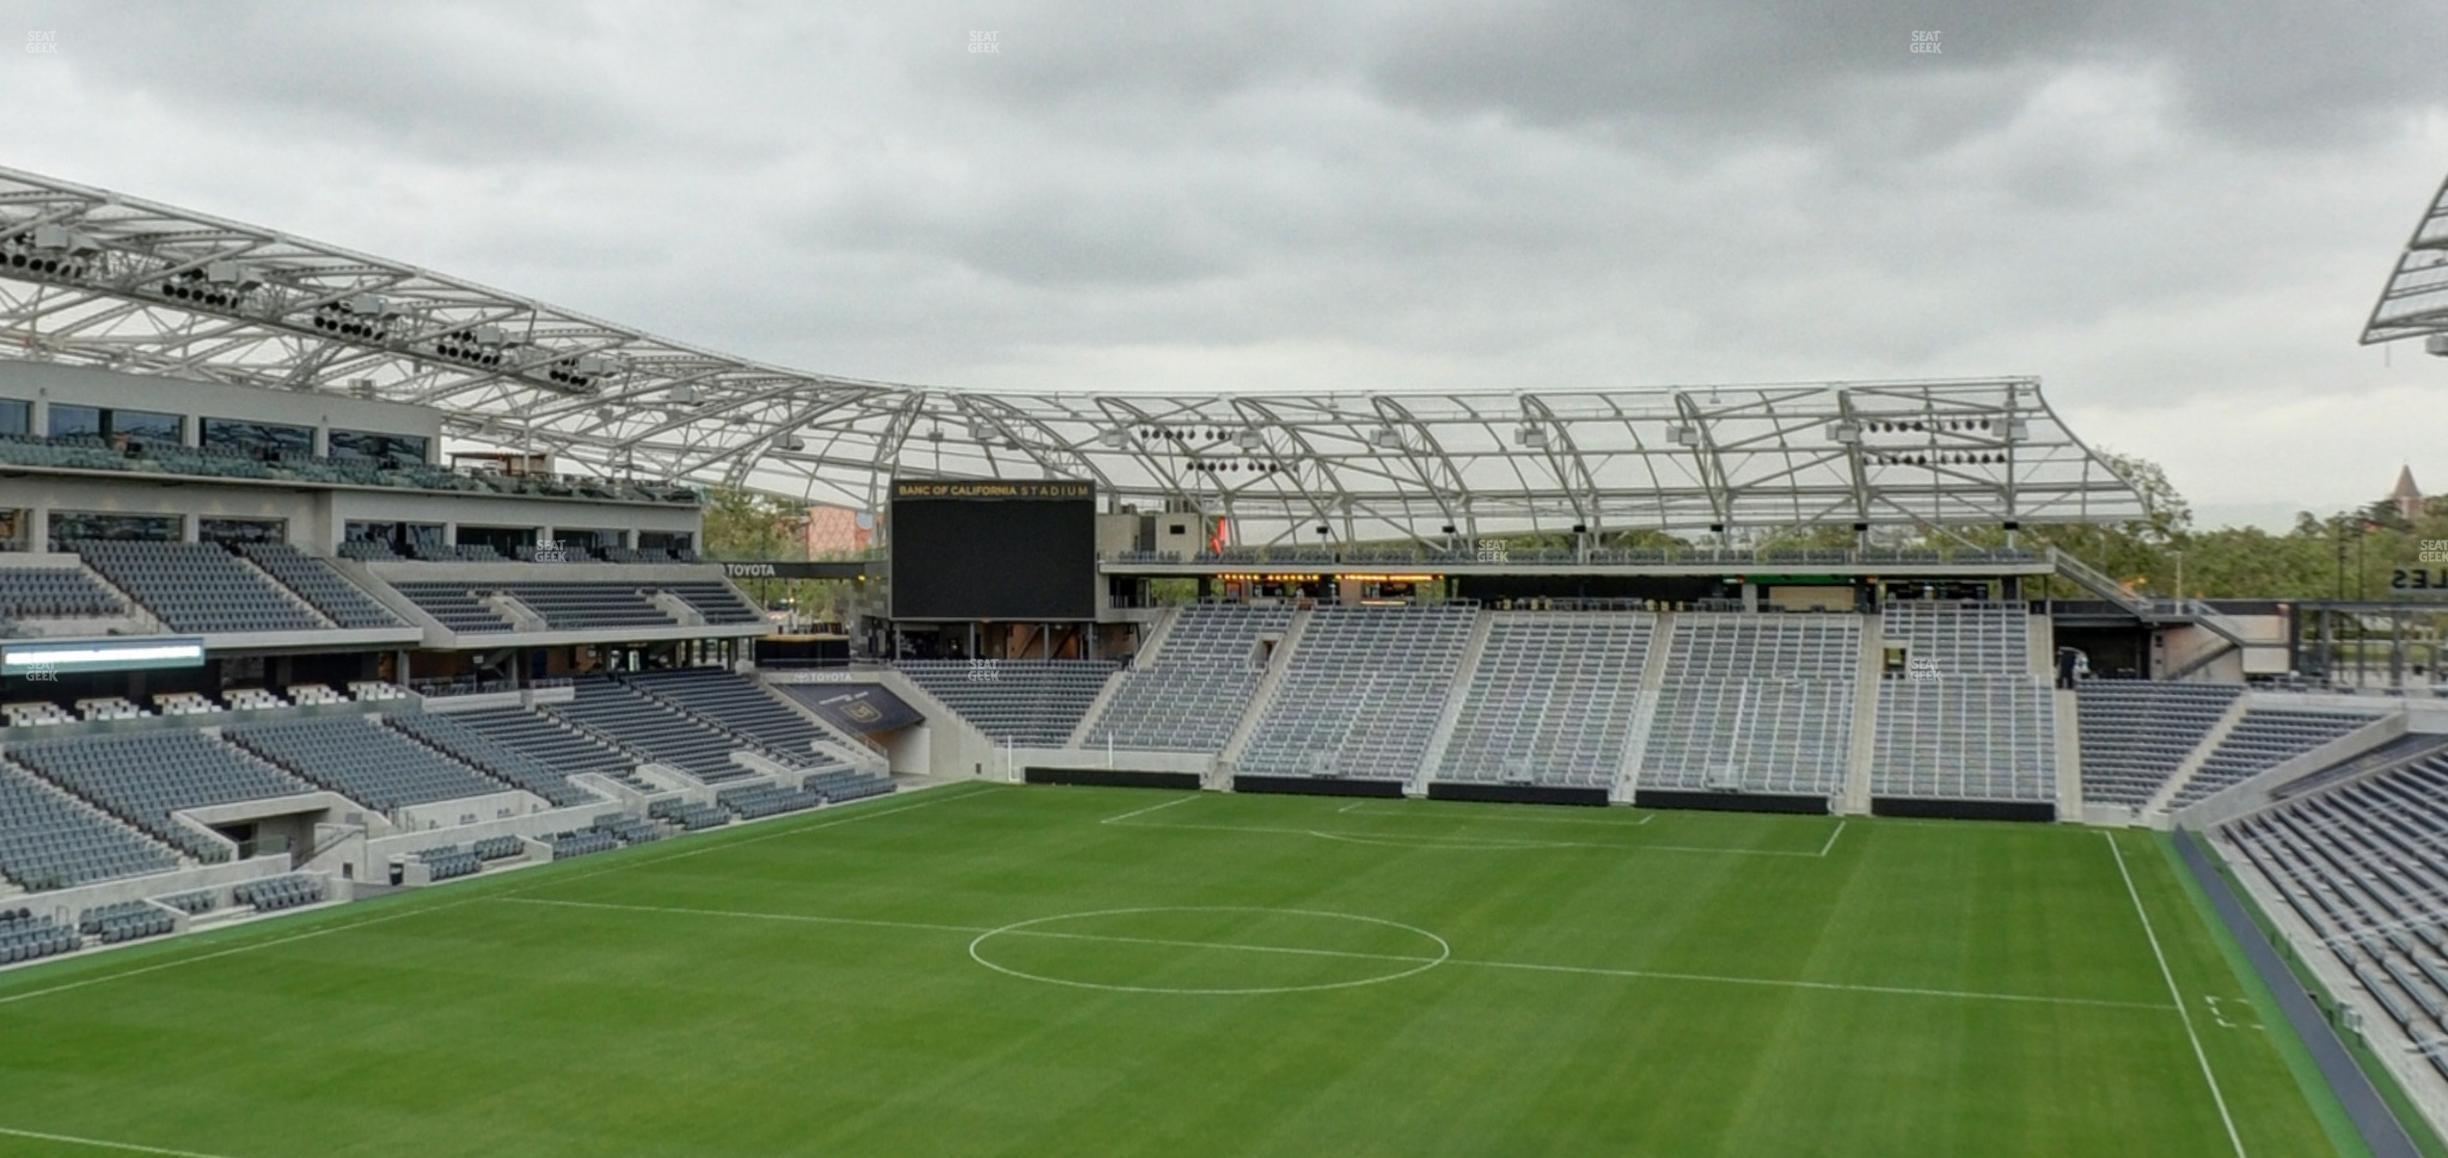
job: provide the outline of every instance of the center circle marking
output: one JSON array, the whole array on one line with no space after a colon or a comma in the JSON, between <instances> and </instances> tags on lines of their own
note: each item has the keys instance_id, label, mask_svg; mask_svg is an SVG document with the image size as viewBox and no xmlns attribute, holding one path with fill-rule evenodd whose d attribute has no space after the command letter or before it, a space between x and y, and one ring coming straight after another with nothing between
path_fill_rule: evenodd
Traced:
<instances>
[{"instance_id":1,"label":"center circle marking","mask_svg":"<svg viewBox=\"0 0 2448 1158\"><path fill-rule=\"evenodd\" d=\"M976 963L1002 974L1033 981L1098 991L1178 995L1262 995L1334 990L1386 983L1414 976L1445 963L1453 954L1446 939L1416 926L1381 918L1316 910L1231 906L1148 906L1059 914L1015 922L979 934L968 944L968 954ZM1417 959L1386 955L1388 964L1408 964L1406 968L1373 977L1302 985L1215 987L1135 986L1085 981L1029 972L991 960L981 948L996 937L1024 936L1037 927L1061 922L1137 914L1194 912L1257 913L1332 919L1381 926L1415 935L1435 945L1435 956ZM1284 947L1256 947L1217 942L1212 947L1223 951L1250 953L1277 951L1308 952ZM1130 943L1140 939L1079 933L1078 939ZM1164 940L1166 944L1194 947L1194 942Z\"/></svg>"}]
</instances>

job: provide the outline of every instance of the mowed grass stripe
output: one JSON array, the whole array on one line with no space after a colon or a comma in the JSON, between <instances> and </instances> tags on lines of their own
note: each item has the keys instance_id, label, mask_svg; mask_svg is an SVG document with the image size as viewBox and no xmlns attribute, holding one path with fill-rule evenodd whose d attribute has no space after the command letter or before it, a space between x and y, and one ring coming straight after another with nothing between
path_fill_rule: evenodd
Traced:
<instances>
[{"instance_id":1,"label":"mowed grass stripe","mask_svg":"<svg viewBox=\"0 0 2448 1158\"><path fill-rule=\"evenodd\" d=\"M2174 1011L2077 1001L2165 1003L2167 989L2096 833L2034 826L1850 824L1827 857L1757 857L1348 845L1301 837L1145 830L1100 820L1180 799L1158 814L1329 827L1342 801L1161 797L1126 790L977 788L901 821L807 830L760 826L596 861L447 886L411 900L430 920L394 922L0 1008L0 1125L252 1158L797 1154L1469 1154L2231 1154ZM1253 907L1367 915L1432 931L1455 945L1455 961L1394 983L1226 1000L1069 989L994 974L966 958L972 928L1131 906ZM1287 925L1054 925L1081 938L1015 938L1033 968L1073 957L1163 984L1260 979L1331 957L1216 951L1205 941ZM2202 1025L2203 1042L2254 1156L2333 1153L2266 1035ZM1817 851L1837 822L1663 814L1644 830L1696 845ZM2171 880L2127 851L2181 994L2215 993L2224 964L2161 893ZM2040 1003L1567 973L1522 964L2047 996ZM843 917L860 923L689 916L531 901ZM1379 945L1284 934L1248 943L1355 952ZM288 933L278 921L210 948ZM1190 946L1087 940L1141 934Z\"/></svg>"},{"instance_id":2,"label":"mowed grass stripe","mask_svg":"<svg viewBox=\"0 0 2448 1158\"><path fill-rule=\"evenodd\" d=\"M1379 953L1221 941L1203 941L1035 929L885 920L797 913L743 911L577 901L522 896L493 898L498 903L575 909L821 925L843 925L956 934L974 938L987 934L1021 938L1343 958L1405 963L1439 963L1456 966L1560 975L1788 988L1821 992L2068 1005L2177 1013L2172 1004L2030 994L2003 993L1776 978L1695 974L1641 969L1551 964L1434 955Z\"/></svg>"},{"instance_id":3,"label":"mowed grass stripe","mask_svg":"<svg viewBox=\"0 0 2448 1158\"><path fill-rule=\"evenodd\" d=\"M588 860L542 866L464 882L449 888L378 899L368 905L385 910L382 915L345 920L356 906L335 906L275 921L260 921L205 931L194 936L14 971L0 978L0 1006L245 953L251 953L355 929L445 910L482 898L467 894L505 888L513 894L554 885L563 885L674 860L692 858L854 822L877 819L993 790L983 789L926 798L896 807L857 808L858 804L880 805L907 797L878 797L844 806L850 816L826 809L757 826L752 836L743 832L711 834L675 848L662 842L618 850ZM164 954L171 959L104 972L96 976L44 986L29 983L61 973L120 965ZM225 941L240 943L207 952L205 947ZM11 981L22 987L12 991L6 987Z\"/></svg>"}]
</instances>

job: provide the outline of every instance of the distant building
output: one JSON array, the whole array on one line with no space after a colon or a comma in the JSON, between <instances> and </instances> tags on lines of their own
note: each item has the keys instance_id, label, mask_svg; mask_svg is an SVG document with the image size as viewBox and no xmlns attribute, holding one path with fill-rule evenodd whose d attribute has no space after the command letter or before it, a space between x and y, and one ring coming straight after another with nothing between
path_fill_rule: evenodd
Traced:
<instances>
[{"instance_id":1,"label":"distant building","mask_svg":"<svg viewBox=\"0 0 2448 1158\"><path fill-rule=\"evenodd\" d=\"M2418 520L2424 512L2425 497L2416 485L2410 470L2410 465L2401 466L2401 471L2388 500L2408 523Z\"/></svg>"},{"instance_id":2,"label":"distant building","mask_svg":"<svg viewBox=\"0 0 2448 1158\"><path fill-rule=\"evenodd\" d=\"M808 508L805 526L805 546L810 559L863 552L873 547L875 538L875 518L871 513L844 507L817 505Z\"/></svg>"}]
</instances>

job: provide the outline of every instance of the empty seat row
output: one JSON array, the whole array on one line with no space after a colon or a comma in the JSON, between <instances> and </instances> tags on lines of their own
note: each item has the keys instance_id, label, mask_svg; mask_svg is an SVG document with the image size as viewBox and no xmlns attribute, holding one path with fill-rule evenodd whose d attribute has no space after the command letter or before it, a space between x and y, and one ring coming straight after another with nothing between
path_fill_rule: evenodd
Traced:
<instances>
[{"instance_id":1,"label":"empty seat row","mask_svg":"<svg viewBox=\"0 0 2448 1158\"><path fill-rule=\"evenodd\" d=\"M748 777L756 774L731 759L733 751L756 746L691 718L636 690L605 677L590 677L576 681L573 700L547 706L544 711L619 745L642 759L676 768L709 783ZM803 764L815 762L809 758L795 761ZM788 761L788 754L773 754Z\"/></svg>"},{"instance_id":2,"label":"empty seat row","mask_svg":"<svg viewBox=\"0 0 2448 1158\"><path fill-rule=\"evenodd\" d=\"M0 912L0 965L10 965L74 951L82 947L82 942L73 930L61 926L49 918L34 915L26 909L21 908L8 912Z\"/></svg>"},{"instance_id":3,"label":"empty seat row","mask_svg":"<svg viewBox=\"0 0 2448 1158\"><path fill-rule=\"evenodd\" d=\"M514 707L503 707L453 713L402 714L395 723L479 766L492 757L487 749L471 746L463 750L452 745L456 729L427 724L441 719L514 751L565 777L585 773L602 775L640 791L652 791L654 786L634 774L640 758L546 712ZM524 784L536 774L532 768L508 777L512 782Z\"/></svg>"},{"instance_id":4,"label":"empty seat row","mask_svg":"<svg viewBox=\"0 0 2448 1158\"><path fill-rule=\"evenodd\" d=\"M360 803L387 813L403 806L489 795L506 790L504 785L363 715L247 725L225 729L224 738L274 763Z\"/></svg>"},{"instance_id":5,"label":"empty seat row","mask_svg":"<svg viewBox=\"0 0 2448 1158\"><path fill-rule=\"evenodd\" d=\"M1620 777L1640 701L1640 682L1648 661L1655 616L1638 612L1501 611L1490 613L1489 632L1435 777L1446 781L1504 781L1566 787L1611 788Z\"/></svg>"},{"instance_id":6,"label":"empty seat row","mask_svg":"<svg viewBox=\"0 0 2448 1158\"><path fill-rule=\"evenodd\" d=\"M128 613L124 604L82 569L70 567L0 567L0 615L16 620L119 617Z\"/></svg>"},{"instance_id":7,"label":"empty seat row","mask_svg":"<svg viewBox=\"0 0 2448 1158\"><path fill-rule=\"evenodd\" d=\"M482 868L482 860L474 851L455 844L420 850L413 857L427 869L429 881L435 883L477 874Z\"/></svg>"},{"instance_id":8,"label":"empty seat row","mask_svg":"<svg viewBox=\"0 0 2448 1158\"><path fill-rule=\"evenodd\" d=\"M233 549L268 573L342 628L385 628L403 626L401 621L364 591L325 562L286 542L236 543Z\"/></svg>"},{"instance_id":9,"label":"empty seat row","mask_svg":"<svg viewBox=\"0 0 2448 1158\"><path fill-rule=\"evenodd\" d=\"M191 915L199 915L217 908L218 900L214 891L206 889L178 893L155 898L158 902Z\"/></svg>"},{"instance_id":10,"label":"empty seat row","mask_svg":"<svg viewBox=\"0 0 2448 1158\"><path fill-rule=\"evenodd\" d=\"M553 860L562 860L612 851L622 846L623 842L613 832L596 827L551 834L543 839L551 847Z\"/></svg>"},{"instance_id":11,"label":"empty seat row","mask_svg":"<svg viewBox=\"0 0 2448 1158\"><path fill-rule=\"evenodd\" d=\"M309 793L314 787L278 767L194 730L175 730L111 736L89 736L12 745L9 757L92 803L190 855L211 863L229 858L229 846L172 820L172 813L191 808Z\"/></svg>"},{"instance_id":12,"label":"empty seat row","mask_svg":"<svg viewBox=\"0 0 2448 1158\"><path fill-rule=\"evenodd\" d=\"M2083 797L2086 802L2139 806L2154 798L2242 692L2242 685L2094 679L2083 681L2077 690Z\"/></svg>"},{"instance_id":13,"label":"empty seat row","mask_svg":"<svg viewBox=\"0 0 2448 1158\"><path fill-rule=\"evenodd\" d=\"M805 788L787 788L771 783L725 789L717 794L717 803L743 820L752 820L770 816L813 809L826 802L821 791Z\"/></svg>"},{"instance_id":14,"label":"empty seat row","mask_svg":"<svg viewBox=\"0 0 2448 1158\"><path fill-rule=\"evenodd\" d=\"M62 544L175 632L214 633L324 630L331 626L289 594L215 544L141 541L77 540Z\"/></svg>"},{"instance_id":15,"label":"empty seat row","mask_svg":"<svg viewBox=\"0 0 2448 1158\"><path fill-rule=\"evenodd\" d=\"M167 871L178 867L175 854L137 831L78 804L65 795L12 766L0 762L0 876L30 891L68 887L97 881Z\"/></svg>"},{"instance_id":16,"label":"empty seat row","mask_svg":"<svg viewBox=\"0 0 2448 1158\"><path fill-rule=\"evenodd\" d=\"M729 811L715 804L693 803L674 798L657 801L649 809L649 817L666 821L689 831L723 826L731 822L732 817Z\"/></svg>"},{"instance_id":17,"label":"empty seat row","mask_svg":"<svg viewBox=\"0 0 2448 1158\"><path fill-rule=\"evenodd\" d=\"M166 935L175 931L177 918L159 906L140 901L131 901L89 908L80 912L77 923L79 933L107 944L115 944L146 937Z\"/></svg>"},{"instance_id":18,"label":"empty seat row","mask_svg":"<svg viewBox=\"0 0 2448 1158\"><path fill-rule=\"evenodd\" d=\"M1393 607L1335 606L1314 610L1241 755L1237 771L1245 774L1407 780L1417 776L1468 647L1478 612L1474 603Z\"/></svg>"},{"instance_id":19,"label":"empty seat row","mask_svg":"<svg viewBox=\"0 0 2448 1158\"><path fill-rule=\"evenodd\" d=\"M1883 680L1880 687L1871 786L1874 796L2044 803L2056 800L2055 698L2048 685L2029 675L1997 675Z\"/></svg>"},{"instance_id":20,"label":"empty seat row","mask_svg":"<svg viewBox=\"0 0 2448 1158\"><path fill-rule=\"evenodd\" d=\"M2221 825L2216 832L2267 880L2319 941L2318 949L2333 954L2380 1010L2418 1043L2448 1038L2448 874L2440 855L2448 845L2448 756L2435 751L2376 774L2337 783ZM2435 1052L2426 1057L2447 1077L2448 1067Z\"/></svg>"},{"instance_id":21,"label":"empty seat row","mask_svg":"<svg viewBox=\"0 0 2448 1158\"><path fill-rule=\"evenodd\" d=\"M562 769L474 728L464 715L424 712L400 712L384 716L384 722L420 742L518 788L531 792L557 807L573 806L595 799L594 795L572 784ZM524 716L528 713L515 708L502 711Z\"/></svg>"},{"instance_id":22,"label":"empty seat row","mask_svg":"<svg viewBox=\"0 0 2448 1158\"><path fill-rule=\"evenodd\" d=\"M1118 666L1104 660L978 660L964 661L901 661L895 667L990 739L1035 747L1063 747Z\"/></svg>"},{"instance_id":23,"label":"empty seat row","mask_svg":"<svg viewBox=\"0 0 2448 1158\"><path fill-rule=\"evenodd\" d=\"M632 845L653 842L661 839L663 835L662 829L651 823L626 814L615 813L597 819L591 828L612 836L624 844Z\"/></svg>"},{"instance_id":24,"label":"empty seat row","mask_svg":"<svg viewBox=\"0 0 2448 1158\"><path fill-rule=\"evenodd\" d=\"M893 793L897 787L888 775L846 769L812 774L802 784L803 789L818 793L829 803L839 803Z\"/></svg>"},{"instance_id":25,"label":"empty seat row","mask_svg":"<svg viewBox=\"0 0 2448 1158\"><path fill-rule=\"evenodd\" d=\"M2030 640L2031 605L2020 601L1907 601L1888 602L1882 610L1882 634L1887 647L1904 646L1913 669L1938 678L1982 676L2034 676Z\"/></svg>"},{"instance_id":26,"label":"empty seat row","mask_svg":"<svg viewBox=\"0 0 2448 1158\"><path fill-rule=\"evenodd\" d=\"M327 898L327 889L322 876L309 874L291 874L240 883L233 890L234 903L253 907L260 911L269 912L320 903Z\"/></svg>"},{"instance_id":27,"label":"empty seat row","mask_svg":"<svg viewBox=\"0 0 2448 1158\"><path fill-rule=\"evenodd\" d=\"M2305 754L2371 723L2377 716L2372 713L2321 708L2267 707L2252 705L2213 749L2171 803L2172 809L2185 807L2290 759Z\"/></svg>"},{"instance_id":28,"label":"empty seat row","mask_svg":"<svg viewBox=\"0 0 2448 1158\"><path fill-rule=\"evenodd\" d=\"M1087 746L1143 750L1221 752L1237 728L1271 661L1272 645L1282 640L1292 619L1291 607L1203 602L1178 609L1161 643L1145 663L1119 674L1112 696L1083 735Z\"/></svg>"},{"instance_id":29,"label":"empty seat row","mask_svg":"<svg viewBox=\"0 0 2448 1158\"><path fill-rule=\"evenodd\" d=\"M684 624L655 600L659 594L681 601L711 625L762 623L763 615L732 584L719 580L649 583L591 580L513 581L419 580L393 582L392 587L455 633L507 632L518 629L512 617L487 604L489 596L505 596L538 615L545 631L678 627Z\"/></svg>"},{"instance_id":30,"label":"empty seat row","mask_svg":"<svg viewBox=\"0 0 2448 1158\"><path fill-rule=\"evenodd\" d=\"M1685 791L1730 791L1830 797L1841 791L1848 768L1862 657L1862 622L1857 616L1703 611L1676 615L1660 685L1640 763L1640 786Z\"/></svg>"},{"instance_id":31,"label":"empty seat row","mask_svg":"<svg viewBox=\"0 0 2448 1158\"><path fill-rule=\"evenodd\" d=\"M667 705L782 754L804 757L835 748L830 736L810 718L787 706L757 680L715 666L623 674L620 681Z\"/></svg>"}]
</instances>

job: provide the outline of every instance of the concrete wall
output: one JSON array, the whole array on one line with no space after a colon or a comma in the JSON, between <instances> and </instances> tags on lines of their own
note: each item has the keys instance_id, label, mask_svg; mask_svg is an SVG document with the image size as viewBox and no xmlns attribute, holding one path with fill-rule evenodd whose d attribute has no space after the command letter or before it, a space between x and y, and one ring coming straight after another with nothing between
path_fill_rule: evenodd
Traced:
<instances>
[{"instance_id":1,"label":"concrete wall","mask_svg":"<svg viewBox=\"0 0 2448 1158\"><path fill-rule=\"evenodd\" d=\"M393 856L404 857L444 844L469 845L476 841L504 835L530 839L589 826L601 817L624 811L618 803L606 802L560 809L552 809L446 829L394 834L347 844L310 866L323 871L339 871L338 865L346 863L357 879L380 883L388 882L388 863Z\"/></svg>"},{"instance_id":2,"label":"concrete wall","mask_svg":"<svg viewBox=\"0 0 2448 1158\"><path fill-rule=\"evenodd\" d=\"M541 798L524 791L506 791L487 795L415 805L404 805L395 810L394 818L400 830L429 832L478 822L510 818L547 810L551 806Z\"/></svg>"},{"instance_id":3,"label":"concrete wall","mask_svg":"<svg viewBox=\"0 0 2448 1158\"><path fill-rule=\"evenodd\" d=\"M63 922L73 922L79 912L94 907L207 889L216 891L222 906L228 906L230 886L258 878L282 875L291 871L288 856L271 856L98 883L72 888L11 896L8 907L22 907Z\"/></svg>"},{"instance_id":4,"label":"concrete wall","mask_svg":"<svg viewBox=\"0 0 2448 1158\"><path fill-rule=\"evenodd\" d=\"M926 723L904 731L927 733L923 743L914 747L903 745L903 751L924 756L924 766L904 766L901 753L896 752L893 771L949 779L993 778L1007 779L1006 768L1018 766L1008 759L1002 748L922 687L895 669L877 669L875 679L924 715Z\"/></svg>"}]
</instances>

